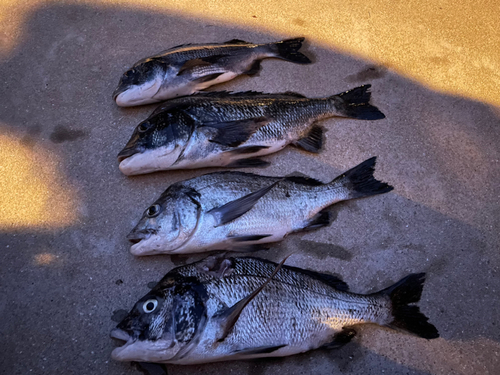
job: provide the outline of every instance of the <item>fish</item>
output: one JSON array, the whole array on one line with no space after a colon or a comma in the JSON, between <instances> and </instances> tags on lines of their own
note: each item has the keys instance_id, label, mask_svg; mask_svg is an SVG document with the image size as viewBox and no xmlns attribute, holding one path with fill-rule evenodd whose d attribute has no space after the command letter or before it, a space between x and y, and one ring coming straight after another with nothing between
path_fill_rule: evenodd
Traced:
<instances>
[{"instance_id":1,"label":"fish","mask_svg":"<svg viewBox=\"0 0 500 375\"><path fill-rule=\"evenodd\" d=\"M288 356L316 349L320 347L334 349L349 343L357 334L355 326L370 323L391 328L427 339L439 338L439 332L415 304L420 300L425 279L425 273L410 274L394 284L376 293L358 294L349 292L347 284L337 277L327 274L284 265L253 257L237 257L231 258L211 256L198 262L172 269L158 283L155 287L138 301L127 316L111 331L110 337L126 342L112 351L112 359L120 361L141 361L187 365L223 361Z\"/></svg>"},{"instance_id":2,"label":"fish","mask_svg":"<svg viewBox=\"0 0 500 375\"><path fill-rule=\"evenodd\" d=\"M138 223L127 236L132 245L129 252L137 256L164 254L183 254L203 252L214 250L226 250L248 252L266 249L266 244L283 240L288 234L304 230L313 230L330 224L331 216L326 208L337 202L386 193L392 190L392 186L374 179L376 157L372 157L326 184L314 179L301 176L273 177L233 171L215 172L175 183L168 187L153 204L146 209Z\"/></svg>"},{"instance_id":3,"label":"fish","mask_svg":"<svg viewBox=\"0 0 500 375\"><path fill-rule=\"evenodd\" d=\"M257 44L235 39L223 43L203 44L186 44L173 47L160 53L140 60L123 74L113 94L113 98L118 106L124 107L155 103L168 99L192 94L216 84L228 81L242 74L255 75L261 70L261 60L268 58L276 58L300 64L308 64L312 61L299 51L305 38L301 37L272 43Z\"/></svg>"},{"instance_id":4,"label":"fish","mask_svg":"<svg viewBox=\"0 0 500 375\"><path fill-rule=\"evenodd\" d=\"M329 97L311 99L292 92L273 94L254 92L231 93L225 92L212 92L170 100L159 107L145 120L136 127L129 141L118 155L119 169L126 175L144 174L162 170L186 169L212 167L233 167L237 168L266 166L270 164L258 157L277 152L290 144L312 153L319 153L323 145L323 128L316 122L329 117L338 116L364 120L376 120L385 118L384 114L376 107L369 104L371 93L371 85L366 85Z\"/></svg>"}]
</instances>

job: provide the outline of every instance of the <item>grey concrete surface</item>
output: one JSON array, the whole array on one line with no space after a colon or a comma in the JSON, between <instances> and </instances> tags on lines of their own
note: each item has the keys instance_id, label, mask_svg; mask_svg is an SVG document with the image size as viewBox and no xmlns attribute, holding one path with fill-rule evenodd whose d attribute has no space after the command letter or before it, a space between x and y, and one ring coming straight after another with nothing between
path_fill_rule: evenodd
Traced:
<instances>
[{"instance_id":1,"label":"grey concrete surface","mask_svg":"<svg viewBox=\"0 0 500 375\"><path fill-rule=\"evenodd\" d=\"M312 44L307 47L317 63L305 66L267 59L259 78L242 77L214 89L273 91L295 91L310 96L331 95L365 83L372 83L373 101L388 117L383 121L328 120L324 153L314 156L291 147L267 158L273 165L252 172L278 176L297 171L325 181L371 156L379 156L376 176L396 187L390 194L336 205L333 209L337 219L328 227L311 233L291 235L282 244L255 255L278 261L290 251L298 251L286 263L342 276L354 292L371 292L385 287L411 272L428 272L420 307L440 331L440 339L429 341L376 326L363 326L353 342L338 350L309 352L295 357L249 362L232 362L192 366L166 366L169 374L446 374L500 374L499 280L499 143L500 109L462 98L439 94L373 64ZM99 6L49 5L26 18L25 36L8 58L1 62L0 134L17 140L19 147L40 156L35 162L44 164L47 151L55 157L54 177L72 196L70 223L43 228L14 225L1 229L0 372L7 374L139 374L132 364L113 362L109 354L116 345L108 335L120 310L128 310L148 289L146 284L158 280L173 266L200 259L162 256L134 258L125 237L145 209L169 184L210 170L179 171L127 178L118 171L116 156L138 122L145 118L156 106L121 109L110 98L123 70L142 57L181 43L222 41L235 38L261 42L279 40L289 35L273 35L204 20ZM57 195L50 195L46 210L56 212L62 203ZM30 214L31 205L18 206L12 201L2 203L11 209ZM2 181L16 177L1 175Z\"/></svg>"}]
</instances>

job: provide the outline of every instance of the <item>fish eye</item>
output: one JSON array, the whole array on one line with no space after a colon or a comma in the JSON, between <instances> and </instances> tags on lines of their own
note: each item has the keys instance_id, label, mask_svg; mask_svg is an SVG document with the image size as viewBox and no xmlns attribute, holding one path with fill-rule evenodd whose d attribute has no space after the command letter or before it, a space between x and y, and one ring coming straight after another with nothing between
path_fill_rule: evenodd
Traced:
<instances>
[{"instance_id":1,"label":"fish eye","mask_svg":"<svg viewBox=\"0 0 500 375\"><path fill-rule=\"evenodd\" d=\"M151 123L147 121L143 121L145 122L140 123L138 127L138 131L141 133L145 132L146 131L151 127Z\"/></svg>"},{"instance_id":2,"label":"fish eye","mask_svg":"<svg viewBox=\"0 0 500 375\"><path fill-rule=\"evenodd\" d=\"M143 309L145 313L150 313L154 311L158 305L158 301L155 299L150 299L146 301L145 301L143 305Z\"/></svg>"},{"instance_id":3,"label":"fish eye","mask_svg":"<svg viewBox=\"0 0 500 375\"><path fill-rule=\"evenodd\" d=\"M160 213L161 207L159 204L157 204L150 206L146 211L146 215L151 218L156 216Z\"/></svg>"}]
</instances>

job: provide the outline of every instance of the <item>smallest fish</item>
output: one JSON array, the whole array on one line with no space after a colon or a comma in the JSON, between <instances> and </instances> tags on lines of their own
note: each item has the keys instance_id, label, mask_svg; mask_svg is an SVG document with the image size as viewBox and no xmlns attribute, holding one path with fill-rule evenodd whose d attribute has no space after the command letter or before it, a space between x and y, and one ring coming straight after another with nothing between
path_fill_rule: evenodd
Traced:
<instances>
[{"instance_id":1,"label":"smallest fish","mask_svg":"<svg viewBox=\"0 0 500 375\"><path fill-rule=\"evenodd\" d=\"M253 75L257 74L261 69L260 62L266 58L277 58L300 64L308 64L312 61L299 51L305 38L301 37L277 42L262 44L256 44L236 39L216 44L187 44L174 47L158 54L139 61L123 74L113 96L118 106L126 107L153 103L181 96L189 95L219 83L228 81L242 74Z\"/></svg>"}]
</instances>

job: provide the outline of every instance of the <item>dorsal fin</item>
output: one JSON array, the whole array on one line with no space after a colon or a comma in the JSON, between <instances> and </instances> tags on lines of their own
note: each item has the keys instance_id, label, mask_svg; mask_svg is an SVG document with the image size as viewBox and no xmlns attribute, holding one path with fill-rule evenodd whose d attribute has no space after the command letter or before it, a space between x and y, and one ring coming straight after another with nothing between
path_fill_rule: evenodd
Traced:
<instances>
[{"instance_id":1,"label":"dorsal fin","mask_svg":"<svg viewBox=\"0 0 500 375\"><path fill-rule=\"evenodd\" d=\"M244 41L244 40L237 39L234 39L224 42L224 44L252 44L252 43Z\"/></svg>"},{"instance_id":2,"label":"dorsal fin","mask_svg":"<svg viewBox=\"0 0 500 375\"><path fill-rule=\"evenodd\" d=\"M313 178L301 176L289 176L285 178L285 180L299 184L305 185L308 186L317 186L324 185L324 183Z\"/></svg>"},{"instance_id":3,"label":"dorsal fin","mask_svg":"<svg viewBox=\"0 0 500 375\"><path fill-rule=\"evenodd\" d=\"M306 96L302 95L302 94L291 91L287 91L283 93L280 93L285 96L289 96L299 98L306 98Z\"/></svg>"},{"instance_id":4,"label":"dorsal fin","mask_svg":"<svg viewBox=\"0 0 500 375\"><path fill-rule=\"evenodd\" d=\"M348 291L349 287L343 280L336 276L330 274L318 272L296 267L283 265L281 269L285 269L308 276L334 288L340 291ZM260 262L269 263L276 267L276 263L265 259L257 258L249 256L250 257L244 257L239 259L254 259Z\"/></svg>"}]
</instances>

